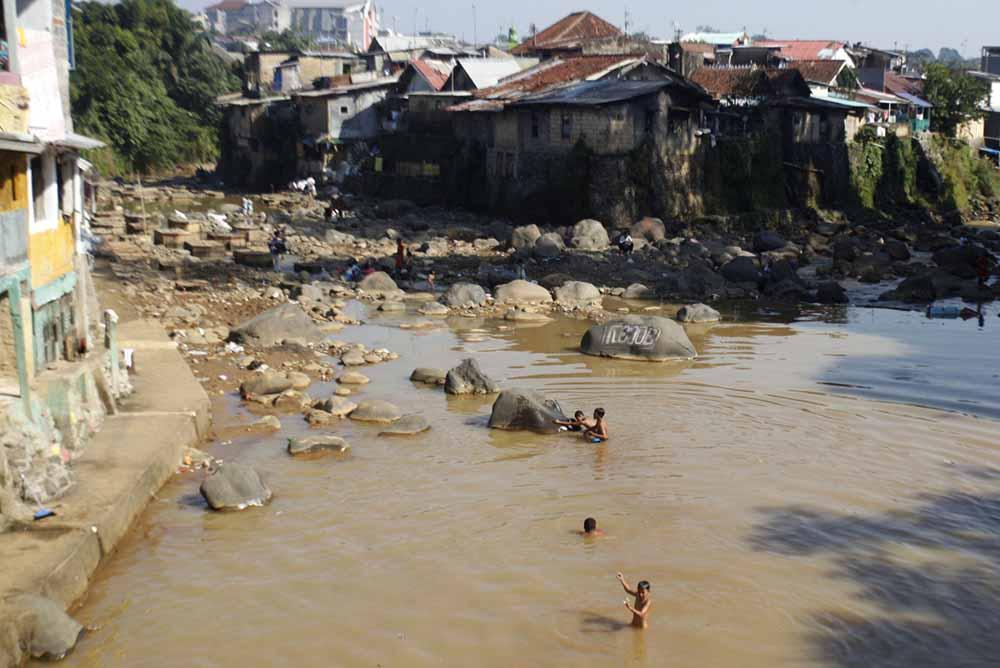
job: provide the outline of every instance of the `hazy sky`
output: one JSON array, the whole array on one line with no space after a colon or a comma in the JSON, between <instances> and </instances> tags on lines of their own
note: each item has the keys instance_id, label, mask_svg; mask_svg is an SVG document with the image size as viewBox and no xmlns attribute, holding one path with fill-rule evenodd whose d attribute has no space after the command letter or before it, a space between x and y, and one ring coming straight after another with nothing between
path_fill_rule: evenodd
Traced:
<instances>
[{"instance_id":1,"label":"hazy sky","mask_svg":"<svg viewBox=\"0 0 1000 668\"><path fill-rule=\"evenodd\" d=\"M698 0L694 2L674 3L661 0L545 0L478 0L475 4L479 40L496 34L499 28L514 25L524 35L533 21L540 29L574 10L588 9L621 28L628 7L630 29L661 37L672 37L675 21L683 31L690 31L699 25L710 25L725 31L746 30L752 34L764 32L775 38L824 38L864 42L888 48L931 48L936 53L943 45L958 49L966 56L978 56L982 44L1000 44L1000 0L918 0L900 1L844 0L840 2L816 2L812 0L744 0ZM392 28L394 18L401 33L413 31L415 12L417 28L453 33L471 41L473 37L472 0L375 0L383 15L383 24ZM204 0L178 0L183 7L196 10L210 3Z\"/></svg>"}]
</instances>

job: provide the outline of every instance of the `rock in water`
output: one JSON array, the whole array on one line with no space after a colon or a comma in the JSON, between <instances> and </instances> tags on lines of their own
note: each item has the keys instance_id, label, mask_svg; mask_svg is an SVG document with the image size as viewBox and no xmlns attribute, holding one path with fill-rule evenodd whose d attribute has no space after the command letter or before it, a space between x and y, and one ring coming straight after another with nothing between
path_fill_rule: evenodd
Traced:
<instances>
[{"instance_id":1,"label":"rock in water","mask_svg":"<svg viewBox=\"0 0 1000 668\"><path fill-rule=\"evenodd\" d=\"M445 385L447 372L441 369L420 367L415 369L411 374L410 381L423 383L431 385Z\"/></svg>"},{"instance_id":2,"label":"rock in water","mask_svg":"<svg viewBox=\"0 0 1000 668\"><path fill-rule=\"evenodd\" d=\"M541 286L522 279L518 279L497 287L495 296L498 303L515 304L546 303L552 302L552 297L548 290Z\"/></svg>"},{"instance_id":3,"label":"rock in water","mask_svg":"<svg viewBox=\"0 0 1000 668\"><path fill-rule=\"evenodd\" d=\"M357 404L341 397L334 395L327 399L316 403L314 407L329 414L334 417L343 418L347 416L357 408Z\"/></svg>"},{"instance_id":4,"label":"rock in water","mask_svg":"<svg viewBox=\"0 0 1000 668\"><path fill-rule=\"evenodd\" d=\"M380 432L378 436L401 436L414 435L429 430L430 426L426 419L422 416L418 415L407 415L393 423Z\"/></svg>"},{"instance_id":5,"label":"rock in water","mask_svg":"<svg viewBox=\"0 0 1000 668\"><path fill-rule=\"evenodd\" d=\"M749 257L742 256L735 258L721 267L721 275L728 281L736 283L751 283L755 284L759 281L760 275L759 269L753 259Z\"/></svg>"},{"instance_id":6,"label":"rock in water","mask_svg":"<svg viewBox=\"0 0 1000 668\"><path fill-rule=\"evenodd\" d=\"M609 357L619 359L647 361L664 361L681 358L688 359L696 357L696 350L682 327L672 320L657 316L627 316L623 318L591 327L583 337L580 345L582 352L589 355Z\"/></svg>"},{"instance_id":7,"label":"rock in water","mask_svg":"<svg viewBox=\"0 0 1000 668\"><path fill-rule=\"evenodd\" d=\"M338 384L354 385L362 385L367 384L371 381L367 376L355 371L351 371L341 374L337 379Z\"/></svg>"},{"instance_id":8,"label":"rock in water","mask_svg":"<svg viewBox=\"0 0 1000 668\"><path fill-rule=\"evenodd\" d=\"M248 465L237 463L224 463L202 483L199 491L213 510L241 510L253 506L263 506L272 498L272 492L261 480L258 472Z\"/></svg>"},{"instance_id":9,"label":"rock in water","mask_svg":"<svg viewBox=\"0 0 1000 668\"><path fill-rule=\"evenodd\" d=\"M486 292L482 287L476 284L468 283L456 283L447 290L442 299L445 304L451 307L478 306L483 304L486 300Z\"/></svg>"},{"instance_id":10,"label":"rock in water","mask_svg":"<svg viewBox=\"0 0 1000 668\"><path fill-rule=\"evenodd\" d=\"M583 308L596 306L600 306L602 302L602 296L599 290L591 283L579 281L568 281L561 286L555 289L556 301L560 305L568 307L578 307Z\"/></svg>"},{"instance_id":11,"label":"rock in water","mask_svg":"<svg viewBox=\"0 0 1000 668\"><path fill-rule=\"evenodd\" d=\"M521 430L542 433L556 433L560 429L553 421L567 419L558 403L532 391L512 389L502 391L494 403L488 425L491 428L507 430Z\"/></svg>"},{"instance_id":12,"label":"rock in water","mask_svg":"<svg viewBox=\"0 0 1000 668\"><path fill-rule=\"evenodd\" d=\"M676 318L679 322L692 323L706 323L717 322L721 320L721 316L719 312L712 308L702 303L683 306L676 314Z\"/></svg>"},{"instance_id":13,"label":"rock in water","mask_svg":"<svg viewBox=\"0 0 1000 668\"><path fill-rule=\"evenodd\" d=\"M836 282L830 281L819 285L816 294L816 302L823 304L845 304L849 303L849 298L845 288Z\"/></svg>"},{"instance_id":14,"label":"rock in water","mask_svg":"<svg viewBox=\"0 0 1000 668\"><path fill-rule=\"evenodd\" d=\"M286 339L303 340L307 342L320 342L326 336L298 304L284 304L270 309L240 324L230 332L229 340L238 343L269 347L279 344Z\"/></svg>"},{"instance_id":15,"label":"rock in water","mask_svg":"<svg viewBox=\"0 0 1000 668\"><path fill-rule=\"evenodd\" d=\"M363 278L358 285L359 289L371 294L380 294L393 293L399 290L398 286L392 278L385 272L376 271Z\"/></svg>"},{"instance_id":16,"label":"rock in water","mask_svg":"<svg viewBox=\"0 0 1000 668\"><path fill-rule=\"evenodd\" d=\"M598 221L590 219L586 219L578 222L573 228L571 243L573 247L581 250L592 251L601 251L607 249L609 245L609 238L606 230L602 224Z\"/></svg>"},{"instance_id":17,"label":"rock in water","mask_svg":"<svg viewBox=\"0 0 1000 668\"><path fill-rule=\"evenodd\" d=\"M388 424L394 422L402 417L402 412L395 405L383 400L375 400L371 399L361 401L356 409L349 414L350 419L359 421L381 423Z\"/></svg>"},{"instance_id":18,"label":"rock in water","mask_svg":"<svg viewBox=\"0 0 1000 668\"><path fill-rule=\"evenodd\" d=\"M468 357L459 365L448 372L446 377L445 386L446 393L455 395L476 394L490 394L499 392L499 385L485 374L474 359Z\"/></svg>"},{"instance_id":19,"label":"rock in water","mask_svg":"<svg viewBox=\"0 0 1000 668\"><path fill-rule=\"evenodd\" d=\"M25 635L28 642L27 650L34 659L59 660L73 649L83 629L82 625L68 615L59 604L48 598L32 594L25 594L17 597L11 601L12 607L26 626Z\"/></svg>"},{"instance_id":20,"label":"rock in water","mask_svg":"<svg viewBox=\"0 0 1000 668\"><path fill-rule=\"evenodd\" d=\"M302 438L292 438L288 439L287 450L289 454L294 456L325 453L344 453L348 451L351 446L342 438L331 435L322 435Z\"/></svg>"}]
</instances>

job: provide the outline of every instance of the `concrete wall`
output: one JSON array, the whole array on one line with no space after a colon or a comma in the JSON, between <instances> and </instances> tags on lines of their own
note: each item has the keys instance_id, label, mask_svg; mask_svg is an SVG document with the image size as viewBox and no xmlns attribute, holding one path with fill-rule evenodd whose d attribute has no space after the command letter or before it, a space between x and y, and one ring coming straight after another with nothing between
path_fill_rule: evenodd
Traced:
<instances>
[{"instance_id":1,"label":"concrete wall","mask_svg":"<svg viewBox=\"0 0 1000 668\"><path fill-rule=\"evenodd\" d=\"M330 134L342 140L369 140L374 138L378 135L380 128L379 116L375 105L385 99L388 93L388 88L382 88L346 95L326 98L328 102L328 125Z\"/></svg>"},{"instance_id":2,"label":"concrete wall","mask_svg":"<svg viewBox=\"0 0 1000 668\"><path fill-rule=\"evenodd\" d=\"M18 267L28 260L28 197L27 160L24 154L0 151L0 277Z\"/></svg>"}]
</instances>

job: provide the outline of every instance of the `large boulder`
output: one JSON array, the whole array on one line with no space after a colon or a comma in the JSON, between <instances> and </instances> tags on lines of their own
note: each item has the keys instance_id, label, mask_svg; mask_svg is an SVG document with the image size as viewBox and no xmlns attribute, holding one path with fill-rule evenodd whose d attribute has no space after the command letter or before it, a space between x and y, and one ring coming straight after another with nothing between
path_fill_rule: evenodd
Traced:
<instances>
[{"instance_id":1,"label":"large boulder","mask_svg":"<svg viewBox=\"0 0 1000 668\"><path fill-rule=\"evenodd\" d=\"M219 466L201 485L200 492L212 510L242 510L248 507L265 505L271 498L273 493L263 482L256 470L246 464L228 462Z\"/></svg>"},{"instance_id":2,"label":"large boulder","mask_svg":"<svg viewBox=\"0 0 1000 668\"><path fill-rule=\"evenodd\" d=\"M657 316L625 316L624 318L593 326L583 336L580 346L583 353L590 355L632 360L649 361L664 361L681 358L686 359L696 357L696 350L681 325L672 320Z\"/></svg>"},{"instance_id":3,"label":"large boulder","mask_svg":"<svg viewBox=\"0 0 1000 668\"><path fill-rule=\"evenodd\" d=\"M817 287L816 296L816 301L821 304L845 304L849 303L849 298L847 292L843 286L834 281L829 281L821 284Z\"/></svg>"},{"instance_id":4,"label":"large boulder","mask_svg":"<svg viewBox=\"0 0 1000 668\"><path fill-rule=\"evenodd\" d=\"M954 276L967 279L977 278L977 265L986 257L988 266L993 266L989 259L989 253L984 247L970 243L962 245L943 248L933 253L932 259L941 269Z\"/></svg>"},{"instance_id":5,"label":"large boulder","mask_svg":"<svg viewBox=\"0 0 1000 668\"><path fill-rule=\"evenodd\" d=\"M430 425L426 419L420 415L413 414L405 416L394 422L379 432L379 436L405 436L414 435L421 433L430 429Z\"/></svg>"},{"instance_id":6,"label":"large boulder","mask_svg":"<svg viewBox=\"0 0 1000 668\"><path fill-rule=\"evenodd\" d=\"M9 602L14 613L20 620L22 627L22 637L26 642L27 646L20 649L26 649L32 658L52 661L61 659L73 649L83 630L83 626L67 614L60 605L51 599L33 594L23 594L16 597Z\"/></svg>"},{"instance_id":7,"label":"large boulder","mask_svg":"<svg viewBox=\"0 0 1000 668\"><path fill-rule=\"evenodd\" d=\"M287 452L293 456L326 454L331 453L344 453L348 451L350 446L343 438L327 434L324 435L312 436L300 438L292 438L288 439Z\"/></svg>"},{"instance_id":8,"label":"large boulder","mask_svg":"<svg viewBox=\"0 0 1000 668\"><path fill-rule=\"evenodd\" d=\"M491 428L506 430L521 430L542 433L557 433L560 427L553 421L567 419L557 401L547 399L534 391L512 389L502 391L494 403L488 425Z\"/></svg>"},{"instance_id":9,"label":"large boulder","mask_svg":"<svg viewBox=\"0 0 1000 668\"><path fill-rule=\"evenodd\" d=\"M245 399L257 396L279 394L289 389L293 389L294 381L290 376L284 373L269 369L261 373L256 373L243 381L240 386L240 394Z\"/></svg>"},{"instance_id":10,"label":"large boulder","mask_svg":"<svg viewBox=\"0 0 1000 668\"><path fill-rule=\"evenodd\" d=\"M721 314L713 308L701 303L686 305L680 308L676 314L676 318L679 322L690 323L706 323L717 322L721 320Z\"/></svg>"},{"instance_id":11,"label":"large boulder","mask_svg":"<svg viewBox=\"0 0 1000 668\"><path fill-rule=\"evenodd\" d=\"M755 235L753 241L753 247L755 252L760 253L779 250L787 245L787 241L780 235L775 232L767 230L762 230Z\"/></svg>"},{"instance_id":12,"label":"large boulder","mask_svg":"<svg viewBox=\"0 0 1000 668\"><path fill-rule=\"evenodd\" d=\"M337 395L334 395L326 399L313 404L315 408L337 418L344 418L357 408L357 404Z\"/></svg>"},{"instance_id":13,"label":"large boulder","mask_svg":"<svg viewBox=\"0 0 1000 668\"><path fill-rule=\"evenodd\" d=\"M750 257L743 256L735 258L721 267L721 275L728 281L734 283L757 283L760 277L760 273L756 262Z\"/></svg>"},{"instance_id":14,"label":"large boulder","mask_svg":"<svg viewBox=\"0 0 1000 668\"><path fill-rule=\"evenodd\" d=\"M655 243L664 239L666 234L665 226L662 220L658 218L645 217L632 225L630 229L631 236L635 239L643 239L651 243Z\"/></svg>"},{"instance_id":15,"label":"large boulder","mask_svg":"<svg viewBox=\"0 0 1000 668\"><path fill-rule=\"evenodd\" d=\"M499 391L499 385L492 379L482 372L477 362L471 358L467 358L447 373L445 384L446 393L454 395L477 394L492 394Z\"/></svg>"},{"instance_id":16,"label":"large boulder","mask_svg":"<svg viewBox=\"0 0 1000 668\"><path fill-rule=\"evenodd\" d=\"M561 235L551 232L543 235L536 240L533 249L534 256L545 259L558 257L566 247Z\"/></svg>"},{"instance_id":17,"label":"large boulder","mask_svg":"<svg viewBox=\"0 0 1000 668\"><path fill-rule=\"evenodd\" d=\"M479 306L486 302L487 297L485 289L479 285L471 283L456 283L449 287L442 299L445 304L452 307Z\"/></svg>"},{"instance_id":18,"label":"large boulder","mask_svg":"<svg viewBox=\"0 0 1000 668\"><path fill-rule=\"evenodd\" d=\"M555 289L555 302L561 305L572 308L578 307L583 308L596 306L600 306L602 302L602 296L598 288L591 283L580 281L569 281Z\"/></svg>"},{"instance_id":19,"label":"large boulder","mask_svg":"<svg viewBox=\"0 0 1000 668\"><path fill-rule=\"evenodd\" d=\"M316 324L299 305L288 303L268 310L242 323L230 331L229 340L237 343L268 347L277 345L288 339L310 342L318 342L324 339L325 335Z\"/></svg>"},{"instance_id":20,"label":"large boulder","mask_svg":"<svg viewBox=\"0 0 1000 668\"><path fill-rule=\"evenodd\" d=\"M419 367L414 369L410 376L410 381L433 385L444 385L446 381L447 372L441 369L425 367Z\"/></svg>"},{"instance_id":21,"label":"large boulder","mask_svg":"<svg viewBox=\"0 0 1000 668\"><path fill-rule=\"evenodd\" d=\"M602 224L598 221L590 219L586 219L578 222L573 228L571 244L576 249L588 251L601 251L607 249L610 243L608 233Z\"/></svg>"},{"instance_id":22,"label":"large boulder","mask_svg":"<svg viewBox=\"0 0 1000 668\"><path fill-rule=\"evenodd\" d=\"M385 294L394 293L399 290L398 286L389 274L381 271L376 271L363 278L358 285L358 289L370 294Z\"/></svg>"},{"instance_id":23,"label":"large boulder","mask_svg":"<svg viewBox=\"0 0 1000 668\"><path fill-rule=\"evenodd\" d=\"M537 225L531 225L523 226L514 228L511 234L510 246L516 250L531 250L541 235L541 232Z\"/></svg>"},{"instance_id":24,"label":"large boulder","mask_svg":"<svg viewBox=\"0 0 1000 668\"><path fill-rule=\"evenodd\" d=\"M622 298L629 300L654 299L656 298L656 292L645 285L640 283L633 283L626 288L622 294Z\"/></svg>"},{"instance_id":25,"label":"large boulder","mask_svg":"<svg viewBox=\"0 0 1000 668\"><path fill-rule=\"evenodd\" d=\"M368 399L360 402L357 408L348 415L352 420L388 424L394 422L402 417L402 412L398 407L391 403L383 400L372 399Z\"/></svg>"},{"instance_id":26,"label":"large boulder","mask_svg":"<svg viewBox=\"0 0 1000 668\"><path fill-rule=\"evenodd\" d=\"M884 251L892 261L908 261L911 256L910 250L904 241L893 239L888 239L884 245Z\"/></svg>"},{"instance_id":27,"label":"large boulder","mask_svg":"<svg viewBox=\"0 0 1000 668\"><path fill-rule=\"evenodd\" d=\"M518 279L497 287L495 293L495 300L502 304L513 304L548 303L552 302L552 296L548 290L541 286L522 279Z\"/></svg>"}]
</instances>

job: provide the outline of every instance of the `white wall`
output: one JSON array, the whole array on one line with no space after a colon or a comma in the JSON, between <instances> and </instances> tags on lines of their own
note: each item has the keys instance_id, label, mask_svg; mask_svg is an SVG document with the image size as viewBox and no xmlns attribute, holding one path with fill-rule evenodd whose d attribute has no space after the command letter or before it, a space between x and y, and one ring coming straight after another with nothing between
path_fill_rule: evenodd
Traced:
<instances>
[{"instance_id":1,"label":"white wall","mask_svg":"<svg viewBox=\"0 0 1000 668\"><path fill-rule=\"evenodd\" d=\"M35 211L34 173L32 173L31 160L28 161L29 228L31 234L47 231L56 228L60 220L61 213L58 209L59 199L56 176L56 163L54 153L46 152L41 157L44 185L44 192L42 205L44 210L40 216Z\"/></svg>"}]
</instances>

